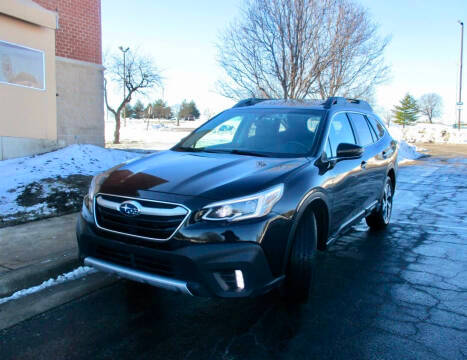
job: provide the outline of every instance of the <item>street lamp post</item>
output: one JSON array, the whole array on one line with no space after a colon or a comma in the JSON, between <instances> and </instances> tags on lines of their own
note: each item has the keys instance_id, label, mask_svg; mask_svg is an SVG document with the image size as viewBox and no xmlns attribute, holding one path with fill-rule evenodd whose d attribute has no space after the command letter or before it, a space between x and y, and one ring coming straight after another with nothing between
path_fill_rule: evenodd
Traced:
<instances>
[{"instance_id":1,"label":"street lamp post","mask_svg":"<svg viewBox=\"0 0 467 360\"><path fill-rule=\"evenodd\" d=\"M458 104L457 102L458 108L458 129L460 132L461 128L461 123L462 101L462 78L463 58L463 42L464 24L460 19L458 22L461 26L461 37L460 58L460 62L459 81L459 85Z\"/></svg>"},{"instance_id":2,"label":"street lamp post","mask_svg":"<svg viewBox=\"0 0 467 360\"><path fill-rule=\"evenodd\" d=\"M125 48L124 48L121 46L119 46L119 50L122 51L123 55L123 84L124 98L124 102L126 98L126 53L129 49L129 47ZM126 125L126 102L125 102L123 110L123 115L125 123Z\"/></svg>"}]
</instances>

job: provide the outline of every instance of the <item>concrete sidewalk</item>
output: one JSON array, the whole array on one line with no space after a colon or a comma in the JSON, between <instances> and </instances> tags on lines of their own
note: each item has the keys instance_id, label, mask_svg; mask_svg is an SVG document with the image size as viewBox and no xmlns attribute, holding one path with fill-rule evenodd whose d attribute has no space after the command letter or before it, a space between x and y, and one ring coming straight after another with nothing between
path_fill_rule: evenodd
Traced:
<instances>
[{"instance_id":1,"label":"concrete sidewalk","mask_svg":"<svg viewBox=\"0 0 467 360\"><path fill-rule=\"evenodd\" d=\"M77 257L77 246L75 232L77 213L46 219L0 229L0 298L10 295L16 291L36 285L60 274L71 270L79 265Z\"/></svg>"}]
</instances>

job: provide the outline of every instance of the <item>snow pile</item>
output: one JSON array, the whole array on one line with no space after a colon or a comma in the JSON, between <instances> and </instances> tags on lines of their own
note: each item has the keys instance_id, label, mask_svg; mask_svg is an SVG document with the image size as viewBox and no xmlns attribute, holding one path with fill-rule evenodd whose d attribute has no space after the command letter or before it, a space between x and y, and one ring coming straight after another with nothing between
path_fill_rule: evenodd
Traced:
<instances>
[{"instance_id":1,"label":"snow pile","mask_svg":"<svg viewBox=\"0 0 467 360\"><path fill-rule=\"evenodd\" d=\"M424 156L424 154L422 154L417 151L417 147L413 145L411 145L404 141L400 141L399 143L398 162L400 164L406 163L420 158Z\"/></svg>"},{"instance_id":2,"label":"snow pile","mask_svg":"<svg viewBox=\"0 0 467 360\"><path fill-rule=\"evenodd\" d=\"M15 218L17 213L35 213L29 218L31 219L55 213L47 203L41 200L49 195L60 191L65 193L73 191L73 184L65 182L68 176L81 176L81 182L85 182L89 176L102 172L118 164L141 155L136 153L104 148L92 145L72 145L59 150L39 155L0 161L0 173L2 177L0 184L0 218L5 222ZM27 192L29 201L18 201ZM63 179L62 183L55 181ZM86 182L82 187L88 187ZM30 199L36 197L36 202Z\"/></svg>"},{"instance_id":3,"label":"snow pile","mask_svg":"<svg viewBox=\"0 0 467 360\"><path fill-rule=\"evenodd\" d=\"M429 143L442 143L463 144L467 144L467 129L461 129L461 131L450 126L439 124L418 123L418 124L407 126L404 128L400 125L394 124L389 127L389 131L392 137L400 141L404 140L409 143L413 143L417 142L422 143L424 142Z\"/></svg>"},{"instance_id":4,"label":"snow pile","mask_svg":"<svg viewBox=\"0 0 467 360\"><path fill-rule=\"evenodd\" d=\"M126 152L118 150L107 149L92 145L72 145L55 151L33 156L0 161L0 172L3 176L0 186L13 187L15 184L29 182L43 178L56 176L59 175L64 176L72 174L93 174L104 171L109 168L117 164L133 158L139 155L132 152Z\"/></svg>"},{"instance_id":5,"label":"snow pile","mask_svg":"<svg viewBox=\"0 0 467 360\"><path fill-rule=\"evenodd\" d=\"M4 298L0 298L0 304L26 296L40 291L50 287L55 286L64 282L78 279L90 274L91 274L97 271L91 267L83 266L77 268L70 272L60 275L55 279L52 278L46 281L39 285L26 289L21 290L16 292L12 295Z\"/></svg>"}]
</instances>

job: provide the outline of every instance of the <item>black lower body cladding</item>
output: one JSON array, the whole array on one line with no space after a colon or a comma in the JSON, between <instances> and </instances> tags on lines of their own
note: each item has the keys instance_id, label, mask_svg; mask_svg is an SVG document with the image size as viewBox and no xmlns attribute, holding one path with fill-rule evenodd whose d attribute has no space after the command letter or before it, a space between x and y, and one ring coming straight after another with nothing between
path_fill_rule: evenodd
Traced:
<instances>
[{"instance_id":1,"label":"black lower body cladding","mask_svg":"<svg viewBox=\"0 0 467 360\"><path fill-rule=\"evenodd\" d=\"M234 297L244 297L258 295L270 289L280 279L274 279L268 262L261 246L257 243L249 242L215 243L201 244L186 242L186 245L172 249L163 249L145 246L140 242L135 242L130 238L126 241L120 241L110 236L104 231L97 229L94 224L87 221L80 215L77 226L77 235L79 247L79 254L82 261L86 258L99 260L144 274L152 274L165 279L186 283L186 287L191 294L199 296Z\"/></svg>"}]
</instances>

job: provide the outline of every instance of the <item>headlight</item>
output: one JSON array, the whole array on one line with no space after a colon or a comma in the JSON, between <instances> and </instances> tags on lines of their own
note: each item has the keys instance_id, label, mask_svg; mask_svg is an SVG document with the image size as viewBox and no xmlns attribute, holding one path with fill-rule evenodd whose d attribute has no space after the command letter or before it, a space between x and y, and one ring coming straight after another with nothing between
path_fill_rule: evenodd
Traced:
<instances>
[{"instance_id":1,"label":"headlight","mask_svg":"<svg viewBox=\"0 0 467 360\"><path fill-rule=\"evenodd\" d=\"M280 184L262 192L252 195L234 199L213 203L204 207L204 213L201 219L217 221L219 220L236 221L265 216L271 211L273 207L280 199L283 193L284 185Z\"/></svg>"}]
</instances>

